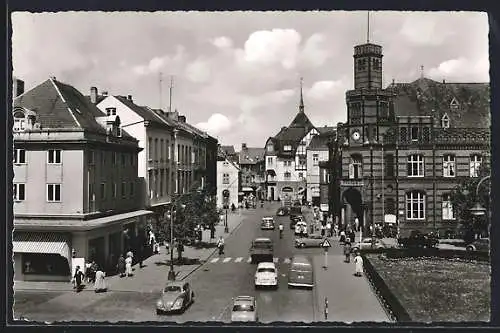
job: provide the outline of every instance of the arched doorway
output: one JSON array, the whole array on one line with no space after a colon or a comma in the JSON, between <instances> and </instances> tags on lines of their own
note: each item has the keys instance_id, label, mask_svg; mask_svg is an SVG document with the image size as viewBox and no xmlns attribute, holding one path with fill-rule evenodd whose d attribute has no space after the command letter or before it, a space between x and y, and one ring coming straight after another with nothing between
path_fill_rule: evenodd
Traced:
<instances>
[{"instance_id":1,"label":"arched doorway","mask_svg":"<svg viewBox=\"0 0 500 333\"><path fill-rule=\"evenodd\" d=\"M355 217L357 216L361 227L364 228L364 220L363 209L362 198L361 194L358 189L354 188L350 188L343 192L342 197L342 201L345 206L345 210L344 221L345 225L353 225Z\"/></svg>"}]
</instances>

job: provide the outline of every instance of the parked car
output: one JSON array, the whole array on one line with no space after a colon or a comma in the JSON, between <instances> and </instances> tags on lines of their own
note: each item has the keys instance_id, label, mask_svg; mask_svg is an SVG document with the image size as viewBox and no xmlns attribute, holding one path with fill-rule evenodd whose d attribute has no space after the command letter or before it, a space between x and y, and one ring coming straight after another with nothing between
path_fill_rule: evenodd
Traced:
<instances>
[{"instance_id":1,"label":"parked car","mask_svg":"<svg viewBox=\"0 0 500 333\"><path fill-rule=\"evenodd\" d=\"M374 239L369 237L361 240L361 242L356 242L352 247L352 252L355 252L359 250L368 249L381 249L385 248L384 244L378 239Z\"/></svg>"},{"instance_id":2,"label":"parked car","mask_svg":"<svg viewBox=\"0 0 500 333\"><path fill-rule=\"evenodd\" d=\"M427 234L424 234L417 230L413 230L408 237L398 239L398 244L405 248L429 248L436 247L439 242L437 236L431 233Z\"/></svg>"},{"instance_id":3,"label":"parked car","mask_svg":"<svg viewBox=\"0 0 500 333\"><path fill-rule=\"evenodd\" d=\"M254 263L260 261L273 261L274 253L273 241L269 238L260 237L262 238L257 238L253 241L251 246L250 251L251 262Z\"/></svg>"},{"instance_id":4,"label":"parked car","mask_svg":"<svg viewBox=\"0 0 500 333\"><path fill-rule=\"evenodd\" d=\"M239 296L233 299L233 307L231 313L231 322L258 322L257 308L257 304L254 296Z\"/></svg>"},{"instance_id":5,"label":"parked car","mask_svg":"<svg viewBox=\"0 0 500 333\"><path fill-rule=\"evenodd\" d=\"M300 215L302 214L302 210L300 205L298 206L294 206L290 207L290 214Z\"/></svg>"},{"instance_id":6,"label":"parked car","mask_svg":"<svg viewBox=\"0 0 500 333\"><path fill-rule=\"evenodd\" d=\"M320 234L311 234L306 237L300 237L295 239L295 247L299 248L312 247L320 247L323 242L325 238L325 237Z\"/></svg>"},{"instance_id":7,"label":"parked car","mask_svg":"<svg viewBox=\"0 0 500 333\"><path fill-rule=\"evenodd\" d=\"M490 246L490 240L487 238L482 238L474 241L466 246L466 251L471 252L489 252Z\"/></svg>"},{"instance_id":8,"label":"parked car","mask_svg":"<svg viewBox=\"0 0 500 333\"><path fill-rule=\"evenodd\" d=\"M289 208L287 207L281 207L277 210L276 215L279 216L285 216L289 215Z\"/></svg>"},{"instance_id":9,"label":"parked car","mask_svg":"<svg viewBox=\"0 0 500 333\"><path fill-rule=\"evenodd\" d=\"M275 229L275 225L274 220L272 217L263 217L261 223L261 230L273 230Z\"/></svg>"},{"instance_id":10,"label":"parked car","mask_svg":"<svg viewBox=\"0 0 500 333\"><path fill-rule=\"evenodd\" d=\"M294 232L295 236L307 236L308 233L307 228L307 223L302 221L300 221L296 223L294 227L295 228Z\"/></svg>"},{"instance_id":11,"label":"parked car","mask_svg":"<svg viewBox=\"0 0 500 333\"><path fill-rule=\"evenodd\" d=\"M191 289L189 282L179 281L168 282L163 290L160 298L156 304L156 310L157 314L171 313L176 312L183 312L190 304L194 302L194 293Z\"/></svg>"},{"instance_id":12,"label":"parked car","mask_svg":"<svg viewBox=\"0 0 500 333\"><path fill-rule=\"evenodd\" d=\"M314 280L313 269L311 261L305 256L301 255L295 255L292 259L289 270L288 275L288 288L297 287L305 287L314 288Z\"/></svg>"},{"instance_id":13,"label":"parked car","mask_svg":"<svg viewBox=\"0 0 500 333\"><path fill-rule=\"evenodd\" d=\"M258 264L257 269L255 275L255 288L265 287L269 287L278 288L278 270L273 262L262 262Z\"/></svg>"}]
</instances>

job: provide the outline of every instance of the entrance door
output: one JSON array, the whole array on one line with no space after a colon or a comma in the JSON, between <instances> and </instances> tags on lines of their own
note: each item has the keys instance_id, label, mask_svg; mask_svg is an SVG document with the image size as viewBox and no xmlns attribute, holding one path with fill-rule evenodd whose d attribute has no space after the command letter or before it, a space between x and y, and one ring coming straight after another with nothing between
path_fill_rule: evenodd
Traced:
<instances>
[{"instance_id":1,"label":"entrance door","mask_svg":"<svg viewBox=\"0 0 500 333\"><path fill-rule=\"evenodd\" d=\"M343 192L342 197L343 201L346 205L345 218L345 223L348 227L349 225L354 226L354 219L357 217L359 221L359 224L363 229L365 221L363 221L363 217L362 198L361 194L358 189L354 188L350 188Z\"/></svg>"}]
</instances>

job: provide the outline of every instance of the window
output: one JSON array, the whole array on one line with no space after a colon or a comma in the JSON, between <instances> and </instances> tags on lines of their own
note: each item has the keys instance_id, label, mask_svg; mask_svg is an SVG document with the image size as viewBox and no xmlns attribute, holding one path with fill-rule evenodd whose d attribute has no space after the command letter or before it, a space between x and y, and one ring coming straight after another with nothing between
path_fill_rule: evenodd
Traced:
<instances>
[{"instance_id":1,"label":"window","mask_svg":"<svg viewBox=\"0 0 500 333\"><path fill-rule=\"evenodd\" d=\"M49 150L48 151L48 164L60 164L61 162L61 150L57 150L51 149Z\"/></svg>"},{"instance_id":2,"label":"window","mask_svg":"<svg viewBox=\"0 0 500 333\"><path fill-rule=\"evenodd\" d=\"M223 178L222 183L225 184L229 184L229 175L228 173L224 173L223 176Z\"/></svg>"},{"instance_id":3,"label":"window","mask_svg":"<svg viewBox=\"0 0 500 333\"><path fill-rule=\"evenodd\" d=\"M313 165L316 166L319 164L319 154L313 154Z\"/></svg>"},{"instance_id":4,"label":"window","mask_svg":"<svg viewBox=\"0 0 500 333\"><path fill-rule=\"evenodd\" d=\"M416 154L408 156L407 163L407 167L408 177L423 177L424 175L424 159L422 155L417 155Z\"/></svg>"},{"instance_id":5,"label":"window","mask_svg":"<svg viewBox=\"0 0 500 333\"><path fill-rule=\"evenodd\" d=\"M113 152L112 155L112 165L116 165L117 163L117 152Z\"/></svg>"},{"instance_id":6,"label":"window","mask_svg":"<svg viewBox=\"0 0 500 333\"><path fill-rule=\"evenodd\" d=\"M134 182L130 182L129 187L129 196L132 198L134 195Z\"/></svg>"},{"instance_id":7,"label":"window","mask_svg":"<svg viewBox=\"0 0 500 333\"><path fill-rule=\"evenodd\" d=\"M16 112L14 115L14 125L13 130L14 132L23 131L25 130L26 124L25 116L23 112Z\"/></svg>"},{"instance_id":8,"label":"window","mask_svg":"<svg viewBox=\"0 0 500 333\"><path fill-rule=\"evenodd\" d=\"M14 156L13 163L16 164L25 164L26 162L26 153L25 149L15 149L14 152Z\"/></svg>"},{"instance_id":9,"label":"window","mask_svg":"<svg viewBox=\"0 0 500 333\"><path fill-rule=\"evenodd\" d=\"M60 202L61 200L61 184L47 184L47 201L50 202Z\"/></svg>"},{"instance_id":10,"label":"window","mask_svg":"<svg viewBox=\"0 0 500 333\"><path fill-rule=\"evenodd\" d=\"M91 150L88 153L88 164L90 165L94 165L95 163L95 151Z\"/></svg>"},{"instance_id":11,"label":"window","mask_svg":"<svg viewBox=\"0 0 500 333\"><path fill-rule=\"evenodd\" d=\"M406 194L406 215L407 219L412 220L425 219L425 194L421 192L417 191L413 191Z\"/></svg>"},{"instance_id":12,"label":"window","mask_svg":"<svg viewBox=\"0 0 500 333\"><path fill-rule=\"evenodd\" d=\"M112 107L107 108L105 109L106 111L107 116L116 115L116 108Z\"/></svg>"},{"instance_id":13,"label":"window","mask_svg":"<svg viewBox=\"0 0 500 333\"><path fill-rule=\"evenodd\" d=\"M443 177L455 177L455 156L451 155L444 155L443 158Z\"/></svg>"},{"instance_id":14,"label":"window","mask_svg":"<svg viewBox=\"0 0 500 333\"><path fill-rule=\"evenodd\" d=\"M106 182L105 184L104 182L100 184L100 190L101 198L102 200L106 199Z\"/></svg>"},{"instance_id":15,"label":"window","mask_svg":"<svg viewBox=\"0 0 500 333\"><path fill-rule=\"evenodd\" d=\"M361 156L357 155L353 155L355 156L351 156L351 162L349 166L349 178L352 179L357 179L362 178L362 160Z\"/></svg>"},{"instance_id":16,"label":"window","mask_svg":"<svg viewBox=\"0 0 500 333\"><path fill-rule=\"evenodd\" d=\"M103 167L106 163L106 152L102 151L101 152L101 164Z\"/></svg>"},{"instance_id":17,"label":"window","mask_svg":"<svg viewBox=\"0 0 500 333\"><path fill-rule=\"evenodd\" d=\"M470 177L479 177L479 171L482 161L482 157L479 155L472 155L470 158Z\"/></svg>"},{"instance_id":18,"label":"window","mask_svg":"<svg viewBox=\"0 0 500 333\"><path fill-rule=\"evenodd\" d=\"M158 152L158 138L155 138L154 141L154 158L152 158L156 161L158 161L159 157Z\"/></svg>"},{"instance_id":19,"label":"window","mask_svg":"<svg viewBox=\"0 0 500 333\"><path fill-rule=\"evenodd\" d=\"M450 121L448 115L445 113L441 119L441 127L446 129L450 127Z\"/></svg>"},{"instance_id":20,"label":"window","mask_svg":"<svg viewBox=\"0 0 500 333\"><path fill-rule=\"evenodd\" d=\"M88 186L88 195L89 207L89 211L95 211L95 198L94 185L93 183L89 183Z\"/></svg>"},{"instance_id":21,"label":"window","mask_svg":"<svg viewBox=\"0 0 500 333\"><path fill-rule=\"evenodd\" d=\"M126 157L125 153L122 153L121 156L121 162L122 166L125 166L126 164Z\"/></svg>"},{"instance_id":22,"label":"window","mask_svg":"<svg viewBox=\"0 0 500 333\"><path fill-rule=\"evenodd\" d=\"M419 132L419 128L417 127L411 127L411 140L414 141L418 141Z\"/></svg>"},{"instance_id":23,"label":"window","mask_svg":"<svg viewBox=\"0 0 500 333\"><path fill-rule=\"evenodd\" d=\"M384 162L385 176L388 177L394 177L395 172L394 161L394 157L392 154L388 154L384 156Z\"/></svg>"},{"instance_id":24,"label":"window","mask_svg":"<svg viewBox=\"0 0 500 333\"><path fill-rule=\"evenodd\" d=\"M272 144L268 144L267 147L266 146L268 152L273 152L274 150L274 146Z\"/></svg>"},{"instance_id":25,"label":"window","mask_svg":"<svg viewBox=\"0 0 500 333\"><path fill-rule=\"evenodd\" d=\"M389 117L389 110L388 103L386 102L380 102L379 106L380 110L379 115L381 119L387 120Z\"/></svg>"},{"instance_id":26,"label":"window","mask_svg":"<svg viewBox=\"0 0 500 333\"><path fill-rule=\"evenodd\" d=\"M13 186L14 201L24 201L25 199L25 184L23 183L14 183Z\"/></svg>"},{"instance_id":27,"label":"window","mask_svg":"<svg viewBox=\"0 0 500 333\"><path fill-rule=\"evenodd\" d=\"M126 198L126 182L122 182L121 187L121 196L122 198Z\"/></svg>"},{"instance_id":28,"label":"window","mask_svg":"<svg viewBox=\"0 0 500 333\"><path fill-rule=\"evenodd\" d=\"M285 145L284 147L284 151L291 151L292 150L292 146L290 145Z\"/></svg>"},{"instance_id":29,"label":"window","mask_svg":"<svg viewBox=\"0 0 500 333\"><path fill-rule=\"evenodd\" d=\"M273 163L273 158L272 157L268 157L267 160L267 164L271 166Z\"/></svg>"},{"instance_id":30,"label":"window","mask_svg":"<svg viewBox=\"0 0 500 333\"><path fill-rule=\"evenodd\" d=\"M443 194L442 201L442 219L445 220L453 220L455 219L454 215L453 206L451 200L451 196L448 194Z\"/></svg>"},{"instance_id":31,"label":"window","mask_svg":"<svg viewBox=\"0 0 500 333\"><path fill-rule=\"evenodd\" d=\"M289 172L285 172L284 175L284 179L287 180L291 178L291 173Z\"/></svg>"},{"instance_id":32,"label":"window","mask_svg":"<svg viewBox=\"0 0 500 333\"><path fill-rule=\"evenodd\" d=\"M460 105L458 101L457 102L456 98L453 98L451 102L450 103L450 109L455 110L459 109Z\"/></svg>"},{"instance_id":33,"label":"window","mask_svg":"<svg viewBox=\"0 0 500 333\"><path fill-rule=\"evenodd\" d=\"M152 160L153 158L153 140L150 136L148 139L148 160Z\"/></svg>"},{"instance_id":34,"label":"window","mask_svg":"<svg viewBox=\"0 0 500 333\"><path fill-rule=\"evenodd\" d=\"M298 177L301 181L304 177L303 176L303 173L301 172L298 173Z\"/></svg>"},{"instance_id":35,"label":"window","mask_svg":"<svg viewBox=\"0 0 500 333\"><path fill-rule=\"evenodd\" d=\"M115 198L117 197L117 185L116 183L112 183L112 197Z\"/></svg>"},{"instance_id":36,"label":"window","mask_svg":"<svg viewBox=\"0 0 500 333\"><path fill-rule=\"evenodd\" d=\"M164 139L160 139L160 149L159 156L160 154L159 159L162 163L164 159Z\"/></svg>"},{"instance_id":37,"label":"window","mask_svg":"<svg viewBox=\"0 0 500 333\"><path fill-rule=\"evenodd\" d=\"M292 161L284 161L283 164L284 162L284 166L286 166L291 167L292 163Z\"/></svg>"}]
</instances>

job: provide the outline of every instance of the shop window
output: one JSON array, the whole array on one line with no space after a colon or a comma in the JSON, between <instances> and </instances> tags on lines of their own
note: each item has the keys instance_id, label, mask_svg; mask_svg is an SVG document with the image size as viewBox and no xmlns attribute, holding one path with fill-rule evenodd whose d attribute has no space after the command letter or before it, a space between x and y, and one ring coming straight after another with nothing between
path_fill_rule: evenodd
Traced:
<instances>
[{"instance_id":1,"label":"shop window","mask_svg":"<svg viewBox=\"0 0 500 333\"><path fill-rule=\"evenodd\" d=\"M23 274L30 275L38 274L40 275L67 276L71 274L67 258L57 254L49 254L27 253L22 253L22 270Z\"/></svg>"}]
</instances>

